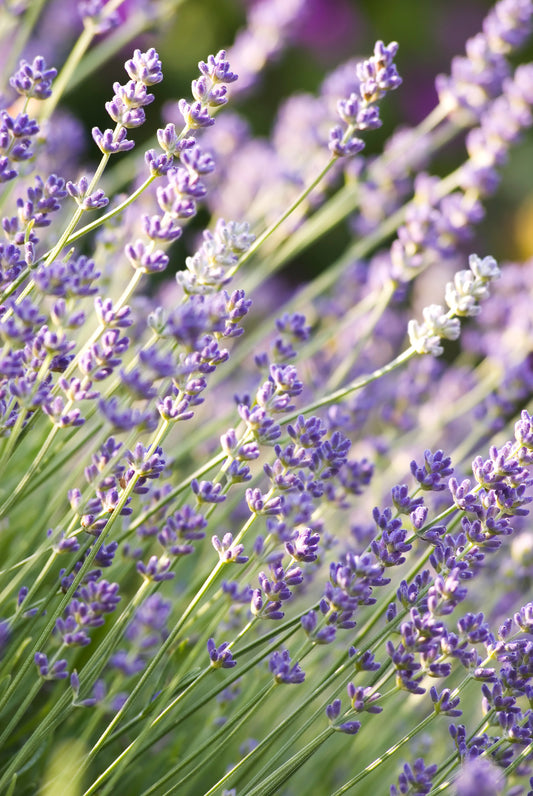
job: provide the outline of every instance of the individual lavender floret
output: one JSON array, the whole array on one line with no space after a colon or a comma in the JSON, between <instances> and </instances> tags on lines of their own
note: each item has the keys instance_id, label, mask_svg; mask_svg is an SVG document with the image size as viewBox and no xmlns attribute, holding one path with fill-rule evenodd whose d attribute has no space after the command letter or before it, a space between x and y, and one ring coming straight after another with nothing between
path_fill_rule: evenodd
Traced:
<instances>
[{"instance_id":1,"label":"individual lavender floret","mask_svg":"<svg viewBox=\"0 0 533 796\"><path fill-rule=\"evenodd\" d=\"M413 460L410 465L411 472L423 490L440 491L446 489L446 484L441 483L441 479L451 476L454 470L451 464L451 458L445 456L443 450L437 450L434 454L428 449L424 451L424 463L421 467Z\"/></svg>"},{"instance_id":2,"label":"individual lavender floret","mask_svg":"<svg viewBox=\"0 0 533 796\"><path fill-rule=\"evenodd\" d=\"M68 676L68 662L64 659L57 660L50 669L49 665L48 658L44 653L38 652L33 656L38 669L40 677L45 680L57 680L66 679Z\"/></svg>"},{"instance_id":3,"label":"individual lavender floret","mask_svg":"<svg viewBox=\"0 0 533 796\"><path fill-rule=\"evenodd\" d=\"M235 430L231 429L221 436L220 439L222 450L229 456L239 461L249 461L257 459L260 455L260 450L258 444L253 442L242 445L240 444Z\"/></svg>"},{"instance_id":4,"label":"individual lavender floret","mask_svg":"<svg viewBox=\"0 0 533 796\"><path fill-rule=\"evenodd\" d=\"M318 621L317 613L315 611L311 611L301 618L301 624L307 636L312 642L320 645L332 643L335 639L336 635L336 629L334 625L328 624L317 629Z\"/></svg>"},{"instance_id":5,"label":"individual lavender floret","mask_svg":"<svg viewBox=\"0 0 533 796\"><path fill-rule=\"evenodd\" d=\"M79 365L81 371L92 379L100 381L106 378L121 364L123 354L127 351L130 341L128 337L121 337L120 328L113 328L105 331L101 337L99 343L94 343L81 355ZM118 408L118 399L115 397L106 402L110 417L114 410Z\"/></svg>"},{"instance_id":6,"label":"individual lavender floret","mask_svg":"<svg viewBox=\"0 0 533 796\"><path fill-rule=\"evenodd\" d=\"M356 672L367 671L373 672L379 670L381 666L374 658L374 654L368 650L362 653L361 653L352 646L349 650L348 654L351 659L355 657L354 666Z\"/></svg>"},{"instance_id":7,"label":"individual lavender floret","mask_svg":"<svg viewBox=\"0 0 533 796\"><path fill-rule=\"evenodd\" d=\"M326 707L326 715L331 727L337 731L352 735L356 735L361 726L361 722L355 721L339 722L337 721L340 715L342 704L340 699L335 699L331 704Z\"/></svg>"},{"instance_id":8,"label":"individual lavender floret","mask_svg":"<svg viewBox=\"0 0 533 796\"><path fill-rule=\"evenodd\" d=\"M417 758L412 767L406 763L398 779L398 787L391 785L390 790L390 796L400 796L400 794L418 794L422 796L429 793L432 787L432 779L436 773L438 768L436 764L426 766L422 758Z\"/></svg>"},{"instance_id":9,"label":"individual lavender floret","mask_svg":"<svg viewBox=\"0 0 533 796\"><path fill-rule=\"evenodd\" d=\"M191 488L196 497L199 504L204 503L211 503L215 504L224 502L226 497L222 492L222 484L206 481L199 482L198 479L194 479L191 483Z\"/></svg>"},{"instance_id":10,"label":"individual lavender floret","mask_svg":"<svg viewBox=\"0 0 533 796\"><path fill-rule=\"evenodd\" d=\"M292 598L291 586L299 585L303 579L302 571L297 567L286 570L279 564L270 564L270 578L263 572L259 573L258 579L261 588L255 589L252 592L250 607L252 614L263 619L278 620L284 618L283 602Z\"/></svg>"},{"instance_id":11,"label":"individual lavender floret","mask_svg":"<svg viewBox=\"0 0 533 796\"><path fill-rule=\"evenodd\" d=\"M163 75L158 54L154 48L149 48L146 52L142 52L138 49L135 50L131 59L127 60L125 64L125 69L132 81L139 82L146 86L154 85L162 81Z\"/></svg>"},{"instance_id":12,"label":"individual lavender floret","mask_svg":"<svg viewBox=\"0 0 533 796\"><path fill-rule=\"evenodd\" d=\"M477 302L488 296L488 287L491 281L500 276L500 272L495 260L490 256L482 259L474 254L469 257L470 271L459 271L455 283L449 283L446 290L446 300L450 309L446 313L443 307L434 304L423 309L424 323L420 325L415 319L408 322L408 334L411 345L418 354L428 353L437 356L443 353L441 339L458 339L460 332L460 322L456 316L473 316L479 311Z\"/></svg>"},{"instance_id":13,"label":"individual lavender floret","mask_svg":"<svg viewBox=\"0 0 533 796\"><path fill-rule=\"evenodd\" d=\"M261 514L265 516L275 515L281 512L283 504L283 498L279 496L268 497L262 494L261 490L257 488L252 489L248 488L245 494L247 504L251 513L256 514Z\"/></svg>"},{"instance_id":14,"label":"individual lavender floret","mask_svg":"<svg viewBox=\"0 0 533 796\"><path fill-rule=\"evenodd\" d=\"M470 270L459 271L455 274L454 281L447 284L445 294L446 303L453 314L462 317L475 316L481 311L478 302L487 298L489 294L489 285L495 279L500 277L501 273L494 258L489 256L482 259L474 254L469 257Z\"/></svg>"},{"instance_id":15,"label":"individual lavender floret","mask_svg":"<svg viewBox=\"0 0 533 796\"><path fill-rule=\"evenodd\" d=\"M529 603L522 607L519 612L515 613L513 619L522 632L530 634L533 632L533 603Z\"/></svg>"},{"instance_id":16,"label":"individual lavender floret","mask_svg":"<svg viewBox=\"0 0 533 796\"><path fill-rule=\"evenodd\" d=\"M220 561L223 563L235 563L240 564L245 563L249 560L247 556L241 555L245 547L241 544L234 544L232 533L226 533L221 541L218 536L213 535L211 540L213 545L219 556Z\"/></svg>"},{"instance_id":17,"label":"individual lavender floret","mask_svg":"<svg viewBox=\"0 0 533 796\"><path fill-rule=\"evenodd\" d=\"M25 265L20 248L12 243L0 243L0 287L4 288L14 280L21 272Z\"/></svg>"},{"instance_id":18,"label":"individual lavender floret","mask_svg":"<svg viewBox=\"0 0 533 796\"><path fill-rule=\"evenodd\" d=\"M229 63L226 59L226 50L220 50L216 56L210 55L206 62L199 62L199 68L202 74L200 78L192 82L192 92L196 101L190 105L182 98L178 104L179 110L184 119L187 130L206 127L215 123L209 111L217 108L227 103L227 85L237 80L237 75L232 72Z\"/></svg>"},{"instance_id":19,"label":"individual lavender floret","mask_svg":"<svg viewBox=\"0 0 533 796\"><path fill-rule=\"evenodd\" d=\"M48 99L52 92L51 85L58 72L55 68L47 68L45 60L42 56L36 56L31 64L23 59L20 61L19 68L9 80L11 86L20 94L29 98L34 98L40 100Z\"/></svg>"},{"instance_id":20,"label":"individual lavender floret","mask_svg":"<svg viewBox=\"0 0 533 796\"><path fill-rule=\"evenodd\" d=\"M351 703L352 709L356 712L367 712L371 714L378 714L383 710L381 706L373 704L381 698L381 694L375 691L370 687L355 686L351 681L347 686L347 692Z\"/></svg>"},{"instance_id":21,"label":"individual lavender floret","mask_svg":"<svg viewBox=\"0 0 533 796\"><path fill-rule=\"evenodd\" d=\"M298 684L303 682L305 678L305 673L301 668L299 663L297 662L291 666L291 659L288 650L275 651L271 656L269 660L269 668L273 675L276 683L293 684Z\"/></svg>"},{"instance_id":22,"label":"individual lavender floret","mask_svg":"<svg viewBox=\"0 0 533 796\"><path fill-rule=\"evenodd\" d=\"M457 340L460 334L460 321L452 316L451 312L446 313L443 306L432 304L423 309L424 324L420 324L415 320L410 320L408 324L408 332L410 344L418 354L442 355L444 349L441 344L441 339Z\"/></svg>"},{"instance_id":23,"label":"individual lavender floret","mask_svg":"<svg viewBox=\"0 0 533 796\"><path fill-rule=\"evenodd\" d=\"M115 310L112 300L108 298L103 299L98 295L94 301L95 313L101 325L107 328L126 328L134 323L132 316L130 306L122 306L119 310Z\"/></svg>"},{"instance_id":24,"label":"individual lavender floret","mask_svg":"<svg viewBox=\"0 0 533 796\"><path fill-rule=\"evenodd\" d=\"M74 428L83 425L85 421L81 414L80 410L76 408L69 411L65 412L65 404L62 398L58 396L42 407L44 412L47 414L54 425L59 428Z\"/></svg>"},{"instance_id":25,"label":"individual lavender floret","mask_svg":"<svg viewBox=\"0 0 533 796\"><path fill-rule=\"evenodd\" d=\"M298 442L298 444L304 448L315 448L319 446L323 438L327 433L327 429L322 420L315 416L305 419L303 415L299 415L295 423L287 425L287 432L292 439Z\"/></svg>"},{"instance_id":26,"label":"individual lavender floret","mask_svg":"<svg viewBox=\"0 0 533 796\"><path fill-rule=\"evenodd\" d=\"M136 566L137 570L142 576L144 580L150 581L156 583L173 579L176 573L170 572L171 560L165 556L159 558L154 555L149 558L148 564L144 564L143 562L138 562Z\"/></svg>"},{"instance_id":27,"label":"individual lavender floret","mask_svg":"<svg viewBox=\"0 0 533 796\"><path fill-rule=\"evenodd\" d=\"M303 562L312 562L316 560L318 556L318 547L320 540L320 535L316 533L310 528L300 528L295 530L291 540L286 542L284 546L287 553L294 561Z\"/></svg>"},{"instance_id":28,"label":"individual lavender floret","mask_svg":"<svg viewBox=\"0 0 533 796\"><path fill-rule=\"evenodd\" d=\"M145 485L148 480L153 480L159 478L164 469L166 464L162 448L159 446L153 450L151 446L147 447L138 442L133 451L129 450L125 451L124 458L129 463L121 479L121 483L125 487L135 475L136 483L134 489L135 494L145 494L149 490Z\"/></svg>"},{"instance_id":29,"label":"individual lavender floret","mask_svg":"<svg viewBox=\"0 0 533 796\"><path fill-rule=\"evenodd\" d=\"M460 698L458 697L450 699L451 692L450 689L446 688L439 694L436 688L432 686L429 693L434 706L435 713L452 717L457 717L462 715L462 711L456 708L460 703Z\"/></svg>"},{"instance_id":30,"label":"individual lavender floret","mask_svg":"<svg viewBox=\"0 0 533 796\"><path fill-rule=\"evenodd\" d=\"M229 642L224 642L217 648L214 639L210 638L207 643L207 648L211 663L212 668L232 668L238 664L233 658L231 652L228 648L229 646Z\"/></svg>"},{"instance_id":31,"label":"individual lavender floret","mask_svg":"<svg viewBox=\"0 0 533 796\"><path fill-rule=\"evenodd\" d=\"M173 242L181 237L182 232L182 228L176 225L171 217L166 215L162 216L155 215L151 216L143 215L142 218L143 230L146 236L154 242L163 241L167 243Z\"/></svg>"},{"instance_id":32,"label":"individual lavender floret","mask_svg":"<svg viewBox=\"0 0 533 796\"><path fill-rule=\"evenodd\" d=\"M352 93L348 99L340 100L338 104L338 114L346 126L345 130L338 125L330 130L329 148L332 154L337 157L353 156L364 148L364 142L355 136L356 131L375 129L381 125L378 108L372 106L389 91L398 88L402 81L398 74L393 60L399 45L394 41L387 46L380 40L375 45L373 57L356 65L356 72L359 84L357 93Z\"/></svg>"},{"instance_id":33,"label":"individual lavender floret","mask_svg":"<svg viewBox=\"0 0 533 796\"><path fill-rule=\"evenodd\" d=\"M190 554L194 552L194 547L191 542L199 540L205 537L204 529L207 523L203 515L196 512L188 505L184 505L183 507L166 518L166 521L158 535L158 541L165 549L167 553L173 556L181 556Z\"/></svg>"},{"instance_id":34,"label":"individual lavender floret","mask_svg":"<svg viewBox=\"0 0 533 796\"><path fill-rule=\"evenodd\" d=\"M522 446L521 450L519 452L520 460L526 462L528 461L528 456L533 449L533 418L526 409L522 410L520 419L515 424L514 432L517 443Z\"/></svg>"},{"instance_id":35,"label":"individual lavender floret","mask_svg":"<svg viewBox=\"0 0 533 796\"><path fill-rule=\"evenodd\" d=\"M422 507L424 499L422 497L412 498L410 495L408 485L403 484L393 486L391 491L391 495L394 506L398 513L409 515L418 508Z\"/></svg>"},{"instance_id":36,"label":"individual lavender floret","mask_svg":"<svg viewBox=\"0 0 533 796\"><path fill-rule=\"evenodd\" d=\"M109 204L109 200L102 189L98 189L89 195L87 195L87 190L89 186L89 179L83 175L76 184L70 181L66 182L66 189L68 193L75 201L77 205L85 211L103 208Z\"/></svg>"},{"instance_id":37,"label":"individual lavender floret","mask_svg":"<svg viewBox=\"0 0 533 796\"><path fill-rule=\"evenodd\" d=\"M133 268L147 274L155 273L159 273L165 270L169 261L169 257L161 250L154 250L153 245L149 244L145 244L142 240L136 240L135 244L127 244L124 251Z\"/></svg>"}]
</instances>

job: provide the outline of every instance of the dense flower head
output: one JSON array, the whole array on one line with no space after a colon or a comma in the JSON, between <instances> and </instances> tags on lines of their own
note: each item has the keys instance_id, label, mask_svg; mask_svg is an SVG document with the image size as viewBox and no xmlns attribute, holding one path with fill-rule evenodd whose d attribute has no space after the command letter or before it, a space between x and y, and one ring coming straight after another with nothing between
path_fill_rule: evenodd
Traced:
<instances>
[{"instance_id":1,"label":"dense flower head","mask_svg":"<svg viewBox=\"0 0 533 796\"><path fill-rule=\"evenodd\" d=\"M36 56L31 64L25 60L21 60L18 71L10 78L10 84L19 94L41 100L47 99L52 93L51 87L53 79L57 76L57 69L51 67L47 67L45 59L41 56Z\"/></svg>"}]
</instances>

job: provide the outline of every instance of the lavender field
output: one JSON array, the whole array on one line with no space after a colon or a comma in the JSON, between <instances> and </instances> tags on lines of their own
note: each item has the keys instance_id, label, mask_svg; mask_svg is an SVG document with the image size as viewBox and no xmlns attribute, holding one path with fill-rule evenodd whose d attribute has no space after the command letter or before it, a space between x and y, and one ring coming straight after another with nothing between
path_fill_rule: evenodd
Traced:
<instances>
[{"instance_id":1,"label":"lavender field","mask_svg":"<svg viewBox=\"0 0 533 796\"><path fill-rule=\"evenodd\" d=\"M0 795L85 796L302 796L381 795L533 796L533 188L533 1L307 0L7 0L0 4L0 720Z\"/></svg>"}]
</instances>

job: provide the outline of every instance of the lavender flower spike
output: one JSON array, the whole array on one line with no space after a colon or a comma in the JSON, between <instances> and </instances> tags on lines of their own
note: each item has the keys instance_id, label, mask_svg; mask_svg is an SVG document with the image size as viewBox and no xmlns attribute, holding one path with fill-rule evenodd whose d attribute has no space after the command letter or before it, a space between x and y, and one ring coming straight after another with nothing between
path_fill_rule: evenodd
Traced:
<instances>
[{"instance_id":1,"label":"lavender flower spike","mask_svg":"<svg viewBox=\"0 0 533 796\"><path fill-rule=\"evenodd\" d=\"M364 142L355 136L356 131L372 130L381 126L378 108L374 104L388 92L399 87L402 82L393 60L399 46L395 41L386 46L379 40L375 45L373 57L356 65L356 75L359 83L357 92L351 93L349 97L338 102L337 112L347 129L335 125L330 131L329 140L329 149L335 157L352 157L364 148Z\"/></svg>"},{"instance_id":2,"label":"lavender flower spike","mask_svg":"<svg viewBox=\"0 0 533 796\"><path fill-rule=\"evenodd\" d=\"M457 272L453 283L448 283L446 290L446 301L449 308L448 313L439 305L431 305L423 309L424 324L419 324L415 319L408 322L408 332L410 343L417 353L438 356L443 353L441 339L457 340L460 334L460 322L456 316L474 316L480 311L478 302L488 297L490 283L501 275L495 259L489 256L482 259L474 254L469 257L470 270Z\"/></svg>"}]
</instances>

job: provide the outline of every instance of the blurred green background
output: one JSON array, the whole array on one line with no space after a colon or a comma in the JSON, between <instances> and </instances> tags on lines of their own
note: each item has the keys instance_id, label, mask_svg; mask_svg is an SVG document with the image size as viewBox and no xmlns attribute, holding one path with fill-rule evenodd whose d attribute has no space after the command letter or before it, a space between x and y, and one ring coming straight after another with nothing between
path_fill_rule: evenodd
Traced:
<instances>
[{"instance_id":1,"label":"blurred green background","mask_svg":"<svg viewBox=\"0 0 533 796\"><path fill-rule=\"evenodd\" d=\"M369 57L376 39L399 41L398 68L404 80L403 86L382 104L383 129L366 136L367 153L379 152L386 137L399 125L415 125L436 105L435 75L448 71L451 57L463 54L466 39L479 31L484 17L494 4L486 0L306 0L304 17L293 33L291 44L281 54L278 60L267 68L259 85L249 96L234 103L233 108L247 117L257 135L268 136L280 101L293 92L316 92L328 71L352 56ZM162 60L165 80L156 90L156 101L149 112L149 119L156 120L158 108L166 101L190 96L190 81L197 75L196 62L221 48L230 48L236 34L245 24L247 8L252 5L252 0L182 0L169 23L143 34L134 44L141 47L156 46ZM476 243L479 251L490 252L500 259L523 259L533 255L533 135L526 134L522 143L513 149L497 196L487 203L487 220L478 227ZM107 65L104 72L67 97L67 103L89 130L94 124L107 125L103 104L111 96L113 80L124 81L123 62L132 50L128 47ZM460 141L439 155L431 167L432 173L444 175L456 166L465 149ZM533 59L533 48L532 44L513 58L515 62ZM134 134L137 141L153 132L154 127L148 125Z\"/></svg>"}]
</instances>

